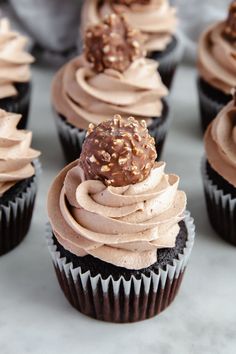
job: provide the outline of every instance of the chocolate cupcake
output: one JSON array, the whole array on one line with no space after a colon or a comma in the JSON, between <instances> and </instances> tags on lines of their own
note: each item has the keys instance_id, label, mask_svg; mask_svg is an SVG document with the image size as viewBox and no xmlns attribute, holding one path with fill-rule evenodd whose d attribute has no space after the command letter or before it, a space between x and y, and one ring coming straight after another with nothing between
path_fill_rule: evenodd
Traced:
<instances>
[{"instance_id":1,"label":"chocolate cupcake","mask_svg":"<svg viewBox=\"0 0 236 354\"><path fill-rule=\"evenodd\" d=\"M157 65L155 61L144 58L144 52L140 43L140 35L139 31L132 29L123 18L114 14L105 19L103 23L89 28L86 33L84 53L61 68L54 78L52 88L52 98L53 106L56 112L56 122L60 138L67 162L71 162L79 157L86 132L90 123L97 124L108 119L119 111L126 119L131 113L139 120L146 120L150 133L155 139L159 159L160 157L169 124L169 111L167 103L162 100L167 95L168 91L162 82L157 70Z\"/></svg>"},{"instance_id":2,"label":"chocolate cupcake","mask_svg":"<svg viewBox=\"0 0 236 354\"><path fill-rule=\"evenodd\" d=\"M198 49L198 69L199 73L198 82L198 87L201 123L202 131L204 132L209 124L216 116L219 112L231 99L231 91L236 85L236 11L236 1L233 1L229 9L229 14L226 21L216 23L205 31L200 37Z\"/></svg>"},{"instance_id":3,"label":"chocolate cupcake","mask_svg":"<svg viewBox=\"0 0 236 354\"><path fill-rule=\"evenodd\" d=\"M205 140L206 157L203 162L202 170L207 209L211 225L216 232L218 234L225 240L235 245L236 247L236 96L218 115L209 126L205 134L204 140Z\"/></svg>"},{"instance_id":4,"label":"chocolate cupcake","mask_svg":"<svg viewBox=\"0 0 236 354\"><path fill-rule=\"evenodd\" d=\"M27 38L11 29L8 19L4 18L0 20L0 109L3 109L9 112L17 113L22 115L22 119L20 120L18 128L23 129L27 126L28 116L30 104L31 86L31 80L30 65L35 59L28 53L24 49L27 43Z\"/></svg>"},{"instance_id":5,"label":"chocolate cupcake","mask_svg":"<svg viewBox=\"0 0 236 354\"><path fill-rule=\"evenodd\" d=\"M16 129L21 117L20 115L0 110L0 255L7 253L20 243L27 233L30 226L36 193L37 187L37 174L39 170L39 162L36 160L40 153L30 147L31 143L32 135L30 131Z\"/></svg>"},{"instance_id":6,"label":"chocolate cupcake","mask_svg":"<svg viewBox=\"0 0 236 354\"><path fill-rule=\"evenodd\" d=\"M194 226L189 214L185 212L186 204L186 194L178 190L179 176L164 173L165 162L155 162L156 156L154 140L149 134L144 120L139 122L133 118L123 119L117 115L112 119L91 128L85 141L80 158L64 168L55 179L50 189L48 197L48 211L50 223L47 236L49 248L60 286L71 305L84 314L100 320L114 322L132 322L147 319L161 312L173 301L179 289L194 241Z\"/></svg>"},{"instance_id":7,"label":"chocolate cupcake","mask_svg":"<svg viewBox=\"0 0 236 354\"><path fill-rule=\"evenodd\" d=\"M94 25L100 22L104 17L113 13L119 14L123 14L128 22L135 28L139 29L143 36L144 47L149 57L158 61L159 65L158 70L161 76L163 83L167 86L168 90L171 86L174 74L182 56L182 47L175 33L177 21L176 14L176 8L170 5L169 0L117 0L113 1L107 0L85 0L82 10L81 23L81 37L84 37L86 30L89 25Z\"/></svg>"}]
</instances>

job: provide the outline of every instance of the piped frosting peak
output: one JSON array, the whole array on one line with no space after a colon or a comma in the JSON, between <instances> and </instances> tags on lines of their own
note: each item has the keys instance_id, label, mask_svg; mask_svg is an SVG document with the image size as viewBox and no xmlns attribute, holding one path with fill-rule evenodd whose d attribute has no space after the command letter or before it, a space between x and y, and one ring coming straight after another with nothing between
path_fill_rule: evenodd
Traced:
<instances>
[{"instance_id":1,"label":"piped frosting peak","mask_svg":"<svg viewBox=\"0 0 236 354\"><path fill-rule=\"evenodd\" d=\"M40 154L40 152L31 148L32 132L25 130L18 130L17 125L21 119L21 115L10 113L0 109L0 197L9 189L18 182L29 177L33 176L35 172L34 167L32 164L33 160L37 158Z\"/></svg>"},{"instance_id":2,"label":"piped frosting peak","mask_svg":"<svg viewBox=\"0 0 236 354\"><path fill-rule=\"evenodd\" d=\"M208 161L215 171L223 177L227 181L235 187L236 187L236 101L234 94L234 99L222 110L212 122L209 126L205 134L204 138L205 142L206 156Z\"/></svg>"},{"instance_id":3,"label":"piped frosting peak","mask_svg":"<svg viewBox=\"0 0 236 354\"><path fill-rule=\"evenodd\" d=\"M2 19L0 19L0 98L3 98L12 96L17 95L17 90L15 86L16 82L17 83L29 82L31 75L29 66L35 59L28 53L24 49L27 43L27 38L15 31L11 30L9 21L5 18Z\"/></svg>"},{"instance_id":4,"label":"piped frosting peak","mask_svg":"<svg viewBox=\"0 0 236 354\"><path fill-rule=\"evenodd\" d=\"M229 95L231 92L232 88L236 87L236 47L235 43L236 39L236 1L233 1L230 7L228 18L224 21L218 22L209 27L200 37L198 48L198 67L200 75L207 83Z\"/></svg>"}]
</instances>

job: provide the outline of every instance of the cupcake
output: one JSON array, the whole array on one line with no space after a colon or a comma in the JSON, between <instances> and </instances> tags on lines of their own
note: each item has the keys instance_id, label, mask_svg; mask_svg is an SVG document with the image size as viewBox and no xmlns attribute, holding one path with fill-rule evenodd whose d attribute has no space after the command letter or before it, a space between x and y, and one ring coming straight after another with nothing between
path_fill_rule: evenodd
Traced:
<instances>
[{"instance_id":1,"label":"cupcake","mask_svg":"<svg viewBox=\"0 0 236 354\"><path fill-rule=\"evenodd\" d=\"M19 125L19 129L24 129L27 124L29 110L31 89L31 81L30 65L35 59L28 53L24 49L27 43L27 38L11 29L8 19L4 18L0 20L0 108L10 112L18 113L22 115Z\"/></svg>"},{"instance_id":2,"label":"cupcake","mask_svg":"<svg viewBox=\"0 0 236 354\"><path fill-rule=\"evenodd\" d=\"M31 143L32 135L30 131L16 129L21 117L20 115L0 110L0 255L7 253L20 243L27 233L30 226L36 193L37 187L37 173L39 169L39 164L37 159L40 153L30 147Z\"/></svg>"},{"instance_id":3,"label":"cupcake","mask_svg":"<svg viewBox=\"0 0 236 354\"><path fill-rule=\"evenodd\" d=\"M177 21L176 14L176 8L170 5L169 0L117 0L113 1L107 0L86 0L83 5L81 19L81 38L84 36L87 26L97 24L106 16L112 13L123 14L129 23L134 27L140 30L144 38L144 46L147 52L148 56L158 61L159 65L158 70L165 85L170 89L176 68L182 57L182 48L175 34Z\"/></svg>"},{"instance_id":4,"label":"cupcake","mask_svg":"<svg viewBox=\"0 0 236 354\"><path fill-rule=\"evenodd\" d=\"M126 119L129 115L135 115L138 120L146 120L151 135L155 137L158 155L160 157L169 124L169 112L168 105L163 99L169 92L162 82L157 70L157 62L144 58L144 52L139 41L140 35L139 31L132 29L122 17L112 14L101 23L88 29L86 35L84 53L66 64L57 72L52 85L52 101L56 116L56 122L63 149L67 162L71 162L79 157L85 135L90 123L97 124L108 119L117 112L121 112Z\"/></svg>"},{"instance_id":5,"label":"cupcake","mask_svg":"<svg viewBox=\"0 0 236 354\"><path fill-rule=\"evenodd\" d=\"M198 82L200 113L202 131L204 132L209 124L216 116L219 112L231 99L231 91L236 85L236 27L235 23L236 9L236 1L233 1L229 9L229 14L226 21L216 23L209 28L201 35L198 48L198 69L199 73Z\"/></svg>"},{"instance_id":6,"label":"cupcake","mask_svg":"<svg viewBox=\"0 0 236 354\"><path fill-rule=\"evenodd\" d=\"M178 189L179 177L173 174L165 174L165 162L155 162L156 156L154 140L149 134L144 120L139 122L133 118L123 119L117 114L113 119L102 123L90 130L84 143L80 158L64 168L55 179L50 189L48 197L48 212L50 223L47 236L49 248L60 286L71 305L84 314L100 320L114 322L132 322L150 318L164 310L174 299L179 289L194 241L194 230L193 221L189 213L185 211L186 205L186 194Z\"/></svg>"},{"instance_id":7,"label":"cupcake","mask_svg":"<svg viewBox=\"0 0 236 354\"><path fill-rule=\"evenodd\" d=\"M236 247L236 94L234 100L229 103L217 116L207 128L204 139L205 143L206 157L203 162L202 170L207 209L211 225L218 235L228 242L234 244Z\"/></svg>"}]
</instances>

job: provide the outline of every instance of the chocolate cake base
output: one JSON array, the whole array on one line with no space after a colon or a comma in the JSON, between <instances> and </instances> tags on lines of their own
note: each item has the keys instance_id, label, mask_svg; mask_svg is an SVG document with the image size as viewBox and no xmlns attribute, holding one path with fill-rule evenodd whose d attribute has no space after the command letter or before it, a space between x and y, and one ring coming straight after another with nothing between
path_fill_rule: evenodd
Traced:
<instances>
[{"instance_id":1,"label":"chocolate cake base","mask_svg":"<svg viewBox=\"0 0 236 354\"><path fill-rule=\"evenodd\" d=\"M66 162L69 163L79 158L82 150L82 146L86 135L86 130L80 129L73 126L66 121L65 117L58 115L56 117L56 124L62 148ZM161 117L152 118L152 123L148 128L150 135L154 137L157 151L157 160L161 160L161 156L163 149L170 122L170 118L169 109L167 102L163 100L163 111Z\"/></svg>"},{"instance_id":2,"label":"chocolate cake base","mask_svg":"<svg viewBox=\"0 0 236 354\"><path fill-rule=\"evenodd\" d=\"M197 81L198 92L199 100L200 116L200 120L201 128L203 133L205 132L208 126L217 115L224 106L232 100L232 96L226 94L210 85L204 80L200 76Z\"/></svg>"},{"instance_id":3,"label":"chocolate cake base","mask_svg":"<svg viewBox=\"0 0 236 354\"><path fill-rule=\"evenodd\" d=\"M228 182L213 169L207 161L203 161L203 174L204 188L207 210L210 222L212 227L219 236L227 242L236 246L236 188Z\"/></svg>"},{"instance_id":4,"label":"chocolate cake base","mask_svg":"<svg viewBox=\"0 0 236 354\"><path fill-rule=\"evenodd\" d=\"M17 83L16 82L15 87L18 93L16 96L8 97L0 99L0 108L6 110L4 111L16 113L23 115L19 123L18 124L18 129L24 129L27 127L29 110L30 106L31 86L31 85L30 81L26 83Z\"/></svg>"},{"instance_id":5,"label":"chocolate cake base","mask_svg":"<svg viewBox=\"0 0 236 354\"><path fill-rule=\"evenodd\" d=\"M53 241L57 248L60 253L61 257L66 257L67 263L72 262L74 268L81 267L83 273L90 271L91 275L94 277L100 274L103 279L107 279L111 274L114 280L118 280L122 275L126 280L130 280L131 276L135 276L135 278L140 279L143 274L149 276L152 271L158 273L160 266L163 270L168 264L172 264L173 260L180 254L182 253L186 243L187 237L187 230L184 221L180 221L180 231L177 237L176 242L176 246L173 248L169 248L161 249L157 250L157 262L147 268L142 269L138 270L132 270L125 268L115 266L109 263L103 261L90 255L83 257L79 257L64 249L57 240L55 236L53 236Z\"/></svg>"},{"instance_id":6,"label":"chocolate cake base","mask_svg":"<svg viewBox=\"0 0 236 354\"><path fill-rule=\"evenodd\" d=\"M152 52L148 55L151 59L155 60L159 63L158 72L159 72L163 82L165 86L169 89L171 88L174 76L178 65L181 59L182 55L182 51L179 51L178 46L179 45L178 41L176 37L173 37L172 41L168 44L167 48L163 51L154 51Z\"/></svg>"},{"instance_id":7,"label":"chocolate cake base","mask_svg":"<svg viewBox=\"0 0 236 354\"><path fill-rule=\"evenodd\" d=\"M35 199L36 193L36 177L34 176L19 182L11 188L0 197L0 256L8 252L17 246L23 239L27 233L29 229L31 222Z\"/></svg>"},{"instance_id":8,"label":"chocolate cake base","mask_svg":"<svg viewBox=\"0 0 236 354\"><path fill-rule=\"evenodd\" d=\"M157 262L149 267L141 270L131 270L113 265L102 261L91 256L78 257L67 251L58 243L54 235L50 231L48 242L58 280L61 288L71 305L84 314L99 320L113 322L122 323L140 321L155 316L165 309L174 299L180 287L192 247L194 238L194 228L192 219L188 218L189 227L187 229L185 221L180 222L180 231L176 241L176 246L172 249L163 249L157 251Z\"/></svg>"}]
</instances>

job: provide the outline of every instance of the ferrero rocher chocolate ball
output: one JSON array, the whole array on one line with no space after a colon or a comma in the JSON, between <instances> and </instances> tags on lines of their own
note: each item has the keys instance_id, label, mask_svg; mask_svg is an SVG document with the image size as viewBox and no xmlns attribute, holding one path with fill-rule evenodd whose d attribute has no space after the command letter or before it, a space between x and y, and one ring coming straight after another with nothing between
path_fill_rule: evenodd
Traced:
<instances>
[{"instance_id":1,"label":"ferrero rocher chocolate ball","mask_svg":"<svg viewBox=\"0 0 236 354\"><path fill-rule=\"evenodd\" d=\"M91 63L94 70L98 72L102 72L106 69L113 69L122 72L124 72L134 60L145 55L145 51L143 49L141 44L142 40L142 34L137 30L133 29L128 25L123 16L119 16L115 14L112 14L105 18L104 21L99 24L89 27L85 33L84 46L84 51L86 59Z\"/></svg>"},{"instance_id":2,"label":"ferrero rocher chocolate ball","mask_svg":"<svg viewBox=\"0 0 236 354\"><path fill-rule=\"evenodd\" d=\"M236 1L234 0L231 4L229 8L229 12L228 17L225 23L225 27L223 33L226 38L230 41L236 41Z\"/></svg>"},{"instance_id":3,"label":"ferrero rocher chocolate ball","mask_svg":"<svg viewBox=\"0 0 236 354\"><path fill-rule=\"evenodd\" d=\"M83 145L82 151L79 162L84 171L86 179L94 179L103 181L106 185L119 186L124 186L137 183L146 179L150 172L155 162L157 156L156 152L154 139L149 134L144 120L138 121L132 117L124 119L119 115L115 115L113 119L104 122L95 127L92 125L89 126L88 134Z\"/></svg>"}]
</instances>

